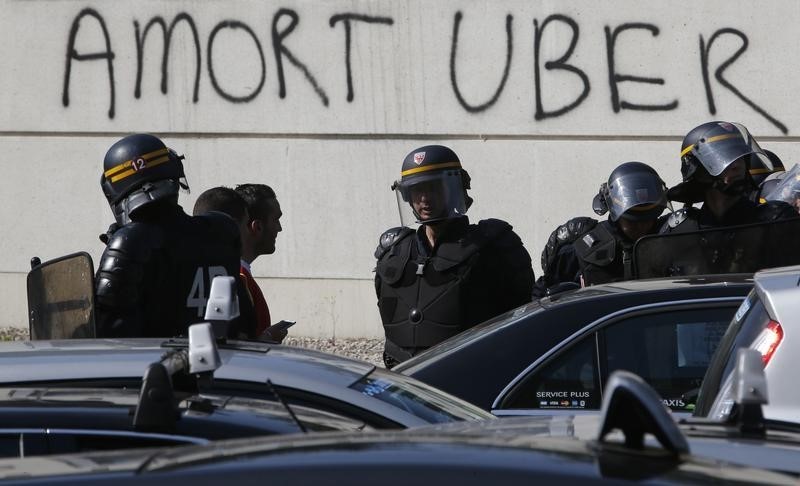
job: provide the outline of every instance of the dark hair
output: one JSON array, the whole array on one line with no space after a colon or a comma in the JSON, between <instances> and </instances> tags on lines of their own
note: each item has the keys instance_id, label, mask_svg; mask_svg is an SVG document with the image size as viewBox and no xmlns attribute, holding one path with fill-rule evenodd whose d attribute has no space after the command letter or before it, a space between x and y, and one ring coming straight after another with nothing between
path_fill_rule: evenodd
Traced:
<instances>
[{"instance_id":1,"label":"dark hair","mask_svg":"<svg viewBox=\"0 0 800 486\"><path fill-rule=\"evenodd\" d=\"M215 211L225 213L235 220L240 221L248 214L247 210L248 206L247 203L241 195L231 188L220 186L205 190L196 200L193 210L193 215L197 216L211 211Z\"/></svg>"},{"instance_id":2,"label":"dark hair","mask_svg":"<svg viewBox=\"0 0 800 486\"><path fill-rule=\"evenodd\" d=\"M264 219L269 215L265 213L266 204L270 201L277 199L275 192L271 187L263 184L240 184L235 187L235 192L239 194L246 202L248 211L251 219Z\"/></svg>"}]
</instances>

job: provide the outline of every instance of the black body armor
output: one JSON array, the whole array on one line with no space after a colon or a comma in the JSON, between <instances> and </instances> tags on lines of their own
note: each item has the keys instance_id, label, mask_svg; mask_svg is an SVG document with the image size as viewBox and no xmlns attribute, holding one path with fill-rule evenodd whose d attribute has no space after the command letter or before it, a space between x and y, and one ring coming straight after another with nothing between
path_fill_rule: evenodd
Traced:
<instances>
[{"instance_id":1,"label":"black body armor","mask_svg":"<svg viewBox=\"0 0 800 486\"><path fill-rule=\"evenodd\" d=\"M492 219L480 221L478 225L470 225L467 218L463 217L451 222L431 252L422 226L417 234L407 228L395 228L383 234L376 254L377 262L375 282L379 308L386 335L386 365L391 366L490 318L530 301L534 277L529 254L508 223Z\"/></svg>"},{"instance_id":2,"label":"black body armor","mask_svg":"<svg viewBox=\"0 0 800 486\"><path fill-rule=\"evenodd\" d=\"M150 210L146 217L121 227L109 236L107 246L100 260L96 277L96 312L98 337L167 337L186 335L189 324L203 321L212 278L221 275L237 276L239 292L240 317L231 324L229 337L254 334L254 316L242 284L238 276L240 261L240 237L235 221L222 214L211 213L202 216L190 217L178 206L167 205Z\"/></svg>"}]
</instances>

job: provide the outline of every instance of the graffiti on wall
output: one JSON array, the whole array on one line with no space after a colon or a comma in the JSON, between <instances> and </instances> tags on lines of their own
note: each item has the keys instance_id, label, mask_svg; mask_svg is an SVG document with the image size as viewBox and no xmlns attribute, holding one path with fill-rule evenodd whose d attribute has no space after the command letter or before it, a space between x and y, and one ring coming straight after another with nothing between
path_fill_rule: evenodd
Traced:
<instances>
[{"instance_id":1,"label":"graffiti on wall","mask_svg":"<svg viewBox=\"0 0 800 486\"><path fill-rule=\"evenodd\" d=\"M285 99L288 91L286 72L290 67L302 73L302 79L311 86L323 110L331 105L328 90L315 76L315 68L296 55L291 48L292 34L302 19L296 10L280 7L272 17L270 33L272 50L267 52L254 29L244 21L224 19L215 25L203 43L194 19L189 13L180 12L172 20L157 15L144 22L133 19L137 58L133 98L141 98L146 42L158 32L163 38L160 91L166 95L168 91L169 63L173 36L177 28L187 28L191 34L195 67L191 102L200 102L199 87L204 71L216 95L231 103L249 103L261 96L266 81L267 63L274 62L280 99ZM580 24L567 14L553 14L541 19L533 18L533 94L536 105L531 119L539 121L555 118L580 109L594 87L586 69L572 59L575 49L581 40ZM748 49L749 39L743 31L726 27L698 37L699 63L709 115L717 114L717 100L721 89L728 92L783 133L788 133L787 126L741 89L726 73ZM85 8L72 19L67 42L62 95L62 106L71 107L70 84L72 72L83 63L100 62L106 64L108 79L108 117L114 119L117 93L114 67L115 53L106 18L97 9ZM651 23L630 22L604 26L605 48L610 110L615 114L626 110L655 112L677 110L680 99L654 100L649 103L628 101L624 89L634 83L665 86L665 79L640 73L619 72L617 57L621 45L639 42L642 36L659 37L661 28ZM466 114L478 114L491 109L504 94L511 69L520 56L515 47L514 26L518 19L508 13L496 27L505 37L504 50L492 57L497 61L488 67L502 72L498 85L488 87L485 99L467 99L459 82L459 60L469 59L469 53L460 48L458 40L471 34L462 26L466 13L457 10L452 17L451 43L441 47L443 59L449 59L449 78L452 94ZM215 68L215 42L219 34L227 30L244 32L243 41L252 43L259 55L260 78L247 93L236 93L222 85ZM353 30L364 28L392 28L396 22L392 17L347 12L334 14L327 19L328 27L343 31L342 53L347 103L356 99L353 77L357 75L352 66ZM569 101L559 106L548 106L548 90L564 90L563 86L547 83L547 74L553 72L574 76L581 87ZM104 41L91 52L79 51L76 46L82 29L91 24L100 28ZM557 25L570 31L570 41L561 51L554 54L543 49L553 28ZM709 58L716 45L723 38L738 41L739 48L720 64L712 65Z\"/></svg>"}]
</instances>

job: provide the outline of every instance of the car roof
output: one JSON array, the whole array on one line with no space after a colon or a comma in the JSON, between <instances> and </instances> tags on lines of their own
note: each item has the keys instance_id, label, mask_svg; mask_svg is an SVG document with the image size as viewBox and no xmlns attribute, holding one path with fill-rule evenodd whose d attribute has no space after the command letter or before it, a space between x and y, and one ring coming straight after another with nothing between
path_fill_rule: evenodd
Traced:
<instances>
[{"instance_id":1,"label":"car roof","mask_svg":"<svg viewBox=\"0 0 800 486\"><path fill-rule=\"evenodd\" d=\"M215 387L246 387L249 392L272 394L271 384L282 388L282 393L295 391L299 402L328 402L332 400L361 410L377 420L389 421L382 426L415 426L429 423L415 411L388 400L382 400L351 386L379 372L379 379L392 381L396 385L402 382L406 388L412 387L432 400L441 400L456 408L463 407L463 417L476 417L487 412L412 378L381 370L369 363L309 349L248 341L228 341L217 346L222 364L213 374ZM186 349L186 339L140 339L65 340L10 342L0 343L0 385L45 383L49 385L100 382L104 380L140 380L149 363L158 362L170 348Z\"/></svg>"},{"instance_id":2,"label":"car roof","mask_svg":"<svg viewBox=\"0 0 800 486\"><path fill-rule=\"evenodd\" d=\"M795 319L800 311L800 300L797 289L800 285L800 266L792 266L763 270L755 274L755 287L770 316L771 316L783 325L785 325Z\"/></svg>"},{"instance_id":3,"label":"car roof","mask_svg":"<svg viewBox=\"0 0 800 486\"><path fill-rule=\"evenodd\" d=\"M141 378L147 364L158 360L172 346L185 346L186 340L169 340L150 338L135 339L104 339L0 342L0 383L7 383L64 380L83 380L109 378ZM275 383L286 382L289 378L300 388L317 387L321 390L337 389L349 386L373 370L374 366L368 363L307 349L275 345L230 342L228 347L222 345L219 349L220 357L223 364L214 374L216 379L264 383L268 378Z\"/></svg>"},{"instance_id":4,"label":"car roof","mask_svg":"<svg viewBox=\"0 0 800 486\"><path fill-rule=\"evenodd\" d=\"M426 351L422 360L430 359L436 354L442 354L458 347L477 337L485 336L491 332L525 318L532 314L546 310L553 310L565 305L591 305L592 301L601 300L619 300L623 303L632 293L645 297L649 300L656 297L659 301L670 301L675 294L684 296L681 300L702 297L698 292L728 293L732 295L743 295L753 284L753 274L724 274L717 275L678 277L624 281L591 286L569 291L540 299L507 312L467 330ZM415 358L397 365L396 370L409 374L413 374L412 368L421 360ZM687 295L687 289L691 289L691 293Z\"/></svg>"},{"instance_id":5,"label":"car roof","mask_svg":"<svg viewBox=\"0 0 800 486\"><path fill-rule=\"evenodd\" d=\"M464 434L437 430L414 429L399 432L341 433L294 435L220 441L206 445L0 460L0 476L3 480L24 479L31 482L73 477L82 484L96 476L96 481L101 482L114 478L136 478L143 482L194 477L198 479L225 478L235 483L237 478L256 477L261 473L280 484L308 484L311 479L348 480L355 484L406 484L409 480L443 476L461 484L484 484L488 481L501 479L502 484L529 484L534 479L541 481L556 479L657 480L661 482L741 481L758 483L791 484L796 478L762 469L750 468L719 461L710 461L690 455L677 456L652 448L642 451L634 451L617 446L600 446L597 442L573 438L517 435L510 441L508 436L485 433Z\"/></svg>"}]
</instances>

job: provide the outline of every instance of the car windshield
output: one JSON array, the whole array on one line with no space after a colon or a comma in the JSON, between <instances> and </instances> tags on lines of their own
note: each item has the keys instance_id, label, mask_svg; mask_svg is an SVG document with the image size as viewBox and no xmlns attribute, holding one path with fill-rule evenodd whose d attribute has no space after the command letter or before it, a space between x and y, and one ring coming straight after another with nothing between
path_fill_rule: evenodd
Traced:
<instances>
[{"instance_id":1,"label":"car windshield","mask_svg":"<svg viewBox=\"0 0 800 486\"><path fill-rule=\"evenodd\" d=\"M716 397L725 381L733 370L738 349L749 347L770 322L770 317L754 288L742 303L722 339L705 375L699 394L695 416L707 416Z\"/></svg>"},{"instance_id":2,"label":"car windshield","mask_svg":"<svg viewBox=\"0 0 800 486\"><path fill-rule=\"evenodd\" d=\"M459 421L469 421L495 418L491 414L467 402L441 392L436 389L414 379L377 368L374 371L360 379L350 387L368 396L400 408L431 423L439 423Z\"/></svg>"}]
</instances>

